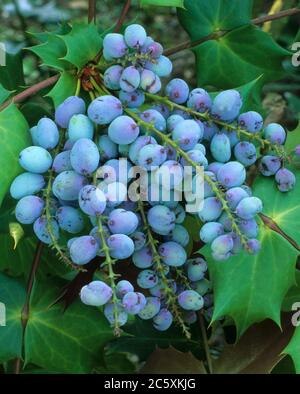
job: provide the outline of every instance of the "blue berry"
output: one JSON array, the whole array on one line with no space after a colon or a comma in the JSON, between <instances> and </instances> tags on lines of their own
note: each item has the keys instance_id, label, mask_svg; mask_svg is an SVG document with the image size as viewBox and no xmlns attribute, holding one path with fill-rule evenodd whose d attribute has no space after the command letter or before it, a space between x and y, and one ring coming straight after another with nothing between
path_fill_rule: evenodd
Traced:
<instances>
[{"instance_id":1,"label":"blue berry","mask_svg":"<svg viewBox=\"0 0 300 394\"><path fill-rule=\"evenodd\" d=\"M146 305L138 314L138 315L141 319L146 320L152 319L155 315L157 315L160 310L161 305L160 300L158 297L146 297L146 301L147 301Z\"/></svg>"},{"instance_id":2,"label":"blue berry","mask_svg":"<svg viewBox=\"0 0 300 394\"><path fill-rule=\"evenodd\" d=\"M135 291L133 286L129 281L125 280L122 280L118 282L116 286L116 294L118 298L123 298L127 293Z\"/></svg>"},{"instance_id":3,"label":"blue berry","mask_svg":"<svg viewBox=\"0 0 300 394\"><path fill-rule=\"evenodd\" d=\"M143 310L146 305L147 301L145 296L141 293L139 292L135 292L131 291L133 292L127 292L124 296L122 300L122 304L126 312L132 315L136 315L137 314L142 310Z\"/></svg>"},{"instance_id":4,"label":"blue berry","mask_svg":"<svg viewBox=\"0 0 300 394\"><path fill-rule=\"evenodd\" d=\"M111 140L117 144L130 144L138 137L139 133L139 128L136 123L131 117L127 116L120 116L113 120L108 129L108 134Z\"/></svg>"},{"instance_id":5,"label":"blue berry","mask_svg":"<svg viewBox=\"0 0 300 394\"><path fill-rule=\"evenodd\" d=\"M177 141L180 148L186 151L193 149L198 142L203 136L203 130L197 122L193 120L185 120L178 123L175 127L172 133L172 137L174 141Z\"/></svg>"},{"instance_id":6,"label":"blue berry","mask_svg":"<svg viewBox=\"0 0 300 394\"><path fill-rule=\"evenodd\" d=\"M165 91L166 95L168 96L170 100L178 104L182 104L186 102L188 98L189 94L189 88L187 84L184 80L177 78L175 78L170 81L166 86Z\"/></svg>"},{"instance_id":7,"label":"blue berry","mask_svg":"<svg viewBox=\"0 0 300 394\"><path fill-rule=\"evenodd\" d=\"M146 41L147 35L145 30L141 25L137 24L133 24L128 26L125 30L124 34L124 38L127 45L131 48L138 48L144 45L145 41Z\"/></svg>"},{"instance_id":8,"label":"blue berry","mask_svg":"<svg viewBox=\"0 0 300 394\"><path fill-rule=\"evenodd\" d=\"M160 311L153 319L153 325L156 330L161 331L165 331L169 329L173 321L173 317L170 311L165 308L164 308L160 310Z\"/></svg>"},{"instance_id":9,"label":"blue berry","mask_svg":"<svg viewBox=\"0 0 300 394\"><path fill-rule=\"evenodd\" d=\"M103 48L104 52L103 52L105 59L109 61L113 58L120 58L122 57L126 54L127 50L127 46L125 41L123 35L116 33L110 33L106 35L105 36L103 42Z\"/></svg>"},{"instance_id":10,"label":"blue berry","mask_svg":"<svg viewBox=\"0 0 300 394\"><path fill-rule=\"evenodd\" d=\"M147 269L140 272L137 277L137 285L143 289L149 289L157 285L158 281L158 278L155 272L152 270Z\"/></svg>"},{"instance_id":11,"label":"blue berry","mask_svg":"<svg viewBox=\"0 0 300 394\"><path fill-rule=\"evenodd\" d=\"M198 213L199 218L204 222L208 222L217 220L220 216L222 212L222 204L218 198L214 197L209 197L204 199L203 206L201 210Z\"/></svg>"},{"instance_id":12,"label":"blue berry","mask_svg":"<svg viewBox=\"0 0 300 394\"><path fill-rule=\"evenodd\" d=\"M274 144L280 144L280 145L284 144L286 137L286 133L283 127L280 125L276 123L271 123L265 128L264 133L264 137Z\"/></svg>"},{"instance_id":13,"label":"blue berry","mask_svg":"<svg viewBox=\"0 0 300 394\"><path fill-rule=\"evenodd\" d=\"M98 149L99 147L100 157L101 161L106 161L110 159L116 158L118 154L118 149L116 144L110 139L108 135L101 135L98 140Z\"/></svg>"},{"instance_id":14,"label":"blue berry","mask_svg":"<svg viewBox=\"0 0 300 394\"><path fill-rule=\"evenodd\" d=\"M86 115L82 114L76 114L71 117L71 118L69 122L68 129L68 136L70 140L70 141L74 142L82 138L93 139L94 132L94 128L93 124L89 118Z\"/></svg>"},{"instance_id":15,"label":"blue berry","mask_svg":"<svg viewBox=\"0 0 300 394\"><path fill-rule=\"evenodd\" d=\"M226 121L232 121L237 117L242 106L242 99L239 92L235 90L225 90L217 95L213 100L212 109L212 114L219 119Z\"/></svg>"},{"instance_id":16,"label":"blue berry","mask_svg":"<svg viewBox=\"0 0 300 394\"><path fill-rule=\"evenodd\" d=\"M47 217L41 216L34 222L33 229L35 234L38 238L38 239L44 243L49 245L53 243L53 237L54 237L56 241L59 237L59 227L56 221L53 219L51 219L49 224L46 218ZM52 237L50 236L49 231L49 226L51 229Z\"/></svg>"},{"instance_id":17,"label":"blue berry","mask_svg":"<svg viewBox=\"0 0 300 394\"><path fill-rule=\"evenodd\" d=\"M54 149L57 145L59 141L59 132L57 127L55 123L50 119L46 117L40 119L37 125L37 127L35 133L35 144L40 146L48 150Z\"/></svg>"},{"instance_id":18,"label":"blue berry","mask_svg":"<svg viewBox=\"0 0 300 394\"><path fill-rule=\"evenodd\" d=\"M43 175L26 172L17 176L12 183L10 187L10 192L11 196L15 199L20 199L23 197L31 195L37 193L43 189L46 183Z\"/></svg>"},{"instance_id":19,"label":"blue berry","mask_svg":"<svg viewBox=\"0 0 300 394\"><path fill-rule=\"evenodd\" d=\"M101 96L92 101L88 108L88 116L94 123L102 125L108 124L112 122L116 118L122 115L123 111L122 104L120 100L110 95Z\"/></svg>"},{"instance_id":20,"label":"blue berry","mask_svg":"<svg viewBox=\"0 0 300 394\"><path fill-rule=\"evenodd\" d=\"M199 310L203 308L204 302L202 296L193 290L185 290L178 295L178 302L181 307L186 310L198 311Z\"/></svg>"},{"instance_id":21,"label":"blue berry","mask_svg":"<svg viewBox=\"0 0 300 394\"><path fill-rule=\"evenodd\" d=\"M44 201L40 197L31 195L27 195L29 196L22 197L18 202L16 206L15 213L17 219L20 223L25 224L32 224L35 220L41 216L43 210L45 205Z\"/></svg>"},{"instance_id":22,"label":"blue berry","mask_svg":"<svg viewBox=\"0 0 300 394\"><path fill-rule=\"evenodd\" d=\"M281 161L279 157L270 155L266 155L261 158L259 165L259 169L263 176L270 176L275 175L276 172L280 169L281 165Z\"/></svg>"},{"instance_id":23,"label":"blue berry","mask_svg":"<svg viewBox=\"0 0 300 394\"><path fill-rule=\"evenodd\" d=\"M80 207L83 212L89 215L94 216L99 215L103 213L106 207L106 198L104 194L100 189L93 185L86 185L80 190L78 198Z\"/></svg>"},{"instance_id":24,"label":"blue berry","mask_svg":"<svg viewBox=\"0 0 300 394\"><path fill-rule=\"evenodd\" d=\"M256 159L257 159L256 148L253 144L245 141L243 141L234 146L234 154L236 159L246 167L250 166L255 163Z\"/></svg>"},{"instance_id":25,"label":"blue berry","mask_svg":"<svg viewBox=\"0 0 300 394\"><path fill-rule=\"evenodd\" d=\"M145 100L145 94L140 90L136 90L130 93L126 92L125 92L121 90L119 93L119 98L123 104L129 108L137 108L143 105L143 104Z\"/></svg>"},{"instance_id":26,"label":"blue berry","mask_svg":"<svg viewBox=\"0 0 300 394\"><path fill-rule=\"evenodd\" d=\"M96 257L99 246L95 238L89 235L90 236L81 236L77 238L71 243L70 248L70 255L73 262L78 265L84 265L86 264L94 258Z\"/></svg>"},{"instance_id":27,"label":"blue berry","mask_svg":"<svg viewBox=\"0 0 300 394\"><path fill-rule=\"evenodd\" d=\"M71 151L70 150L66 150L66 151L61 152L54 158L52 168L56 173L60 173L66 171L72 170L73 169L71 164L70 155Z\"/></svg>"},{"instance_id":28,"label":"blue berry","mask_svg":"<svg viewBox=\"0 0 300 394\"><path fill-rule=\"evenodd\" d=\"M45 149L41 147L37 146L31 146L24 149L20 152L19 157L19 163L26 171L34 173L45 173L51 166L52 162L52 158L49 152Z\"/></svg>"},{"instance_id":29,"label":"blue berry","mask_svg":"<svg viewBox=\"0 0 300 394\"><path fill-rule=\"evenodd\" d=\"M296 178L294 174L289 170L285 168L281 168L283 169L278 170L275 176L275 180L277 184L278 189L282 192L286 192L291 191L294 187L296 183Z\"/></svg>"},{"instance_id":30,"label":"blue berry","mask_svg":"<svg viewBox=\"0 0 300 394\"><path fill-rule=\"evenodd\" d=\"M204 224L201 228L199 235L201 240L205 243L211 243L214 239L223 234L224 234L224 227L221 223L215 222L209 222Z\"/></svg>"},{"instance_id":31,"label":"blue berry","mask_svg":"<svg viewBox=\"0 0 300 394\"><path fill-rule=\"evenodd\" d=\"M78 174L74 171L63 171L55 178L52 187L53 194L59 199L69 201L73 201L78 199L79 191L87 184L87 180L83 175Z\"/></svg>"},{"instance_id":32,"label":"blue berry","mask_svg":"<svg viewBox=\"0 0 300 394\"><path fill-rule=\"evenodd\" d=\"M133 264L137 267L141 269L148 268L152 266L153 264L153 254L151 249L149 246L145 246L140 249L134 252L132 258Z\"/></svg>"},{"instance_id":33,"label":"blue berry","mask_svg":"<svg viewBox=\"0 0 300 394\"><path fill-rule=\"evenodd\" d=\"M230 141L226 133L216 133L212 138L210 144L210 150L213 157L213 158L219 162L224 163L229 161L231 156L231 148Z\"/></svg>"},{"instance_id":34,"label":"blue berry","mask_svg":"<svg viewBox=\"0 0 300 394\"><path fill-rule=\"evenodd\" d=\"M159 246L158 250L160 255L161 256L164 263L169 266L177 267L181 266L186 262L187 256L186 252L183 247L179 244L175 242L171 241L170 241L163 243Z\"/></svg>"},{"instance_id":35,"label":"blue berry","mask_svg":"<svg viewBox=\"0 0 300 394\"><path fill-rule=\"evenodd\" d=\"M109 228L111 232L111 233L115 234L119 233L120 234L124 234L128 235L133 233L137 228L138 224L138 219L137 215L133 212L122 209L119 208L114 210L109 214L108 223Z\"/></svg>"},{"instance_id":36,"label":"blue berry","mask_svg":"<svg viewBox=\"0 0 300 394\"><path fill-rule=\"evenodd\" d=\"M134 252L134 244L133 242L127 235L123 234L112 234L107 240L107 244L110 249L110 253L111 257L118 259L125 259L131 256Z\"/></svg>"},{"instance_id":37,"label":"blue berry","mask_svg":"<svg viewBox=\"0 0 300 394\"><path fill-rule=\"evenodd\" d=\"M239 217L243 219L248 220L254 218L254 216L261 212L263 207L262 202L259 198L255 197L246 197L240 201L236 208L236 212Z\"/></svg>"},{"instance_id":38,"label":"blue berry","mask_svg":"<svg viewBox=\"0 0 300 394\"><path fill-rule=\"evenodd\" d=\"M237 186L241 186L244 182L246 178L246 174L245 167L240 163L235 161L231 161L223 165L219 170L217 174L217 178L218 180L224 187L229 188Z\"/></svg>"},{"instance_id":39,"label":"blue berry","mask_svg":"<svg viewBox=\"0 0 300 394\"><path fill-rule=\"evenodd\" d=\"M88 175L93 173L97 168L99 163L100 157L99 151L97 146L92 140L85 138L81 138L75 142L70 154L70 158L71 164L74 170L78 173L82 175Z\"/></svg>"},{"instance_id":40,"label":"blue berry","mask_svg":"<svg viewBox=\"0 0 300 394\"><path fill-rule=\"evenodd\" d=\"M84 114L86 109L86 106L84 100L76 96L70 96L65 100L56 108L55 115L55 121L59 126L63 128L67 128L70 120L73 115L78 114Z\"/></svg>"},{"instance_id":41,"label":"blue berry","mask_svg":"<svg viewBox=\"0 0 300 394\"><path fill-rule=\"evenodd\" d=\"M82 302L87 305L96 306L100 306L104 305L111 299L112 295L112 290L106 283L96 280L98 281L93 281L83 287L82 288L80 292L80 297Z\"/></svg>"},{"instance_id":42,"label":"blue berry","mask_svg":"<svg viewBox=\"0 0 300 394\"><path fill-rule=\"evenodd\" d=\"M120 88L120 81L121 75L123 71L123 67L119 65L114 65L106 69L103 80L106 87L112 90L119 90Z\"/></svg>"},{"instance_id":43,"label":"blue berry","mask_svg":"<svg viewBox=\"0 0 300 394\"><path fill-rule=\"evenodd\" d=\"M192 109L198 112L203 113L210 110L212 105L212 101L209 95L204 89L200 88L196 88L190 92L187 104L187 107Z\"/></svg>"},{"instance_id":44,"label":"blue berry","mask_svg":"<svg viewBox=\"0 0 300 394\"><path fill-rule=\"evenodd\" d=\"M239 126L243 129L245 129L249 132L251 133L255 133L259 132L262 128L263 124L263 120L262 116L258 113L254 111L249 111L241 114L238 119Z\"/></svg>"},{"instance_id":45,"label":"blue berry","mask_svg":"<svg viewBox=\"0 0 300 394\"><path fill-rule=\"evenodd\" d=\"M58 209L56 213L56 218L60 228L70 233L74 234L78 233L82 231L84 226L84 220L83 216L79 210L75 208L68 206L63 206L59 208Z\"/></svg>"}]
</instances>

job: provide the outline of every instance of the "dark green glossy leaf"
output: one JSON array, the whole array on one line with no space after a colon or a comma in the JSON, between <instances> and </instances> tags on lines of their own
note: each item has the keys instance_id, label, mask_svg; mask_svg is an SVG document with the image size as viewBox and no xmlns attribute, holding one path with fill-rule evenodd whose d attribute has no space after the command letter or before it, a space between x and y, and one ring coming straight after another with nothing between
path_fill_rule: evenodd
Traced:
<instances>
[{"instance_id":1,"label":"dark green glossy leaf","mask_svg":"<svg viewBox=\"0 0 300 394\"><path fill-rule=\"evenodd\" d=\"M168 6L175 7L184 8L184 0L140 0L141 6Z\"/></svg>"},{"instance_id":2,"label":"dark green glossy leaf","mask_svg":"<svg viewBox=\"0 0 300 394\"><path fill-rule=\"evenodd\" d=\"M25 335L25 359L26 363L32 363L49 370L53 370L65 373L89 373L98 365L103 364L103 349L107 342L111 340L113 336L112 330L103 314L96 307L88 307L79 301L74 303L64 314L60 305L50 306L56 298L63 283L59 282L55 285L52 280L43 282L39 281L35 286L31 301L31 312Z\"/></svg>"},{"instance_id":3,"label":"dark green glossy leaf","mask_svg":"<svg viewBox=\"0 0 300 394\"><path fill-rule=\"evenodd\" d=\"M60 37L64 42L67 49L66 55L64 56L64 60L67 61L75 66L79 69L81 68L89 62L93 60L102 48L102 39L95 25L93 24L74 24L70 33L60 36Z\"/></svg>"},{"instance_id":4,"label":"dark green glossy leaf","mask_svg":"<svg viewBox=\"0 0 300 394\"><path fill-rule=\"evenodd\" d=\"M60 104L68 97L75 94L77 82L76 76L66 72L63 72L55 85L47 95L49 97L52 99L54 104L55 108Z\"/></svg>"},{"instance_id":5,"label":"dark green glossy leaf","mask_svg":"<svg viewBox=\"0 0 300 394\"><path fill-rule=\"evenodd\" d=\"M10 278L7 276L0 273L0 313L1 315L0 320L3 324L3 317L6 317L5 327L0 324L0 363L5 362L17 357L21 357L22 353L22 336L21 313L21 309L25 300L25 290L23 285L19 280ZM2 307L4 303L5 309Z\"/></svg>"}]
</instances>

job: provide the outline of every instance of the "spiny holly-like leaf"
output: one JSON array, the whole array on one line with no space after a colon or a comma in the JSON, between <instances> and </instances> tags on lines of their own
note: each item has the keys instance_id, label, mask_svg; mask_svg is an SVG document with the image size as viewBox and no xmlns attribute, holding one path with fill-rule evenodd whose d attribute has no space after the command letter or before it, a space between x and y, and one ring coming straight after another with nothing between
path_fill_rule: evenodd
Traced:
<instances>
[{"instance_id":1,"label":"spiny holly-like leaf","mask_svg":"<svg viewBox=\"0 0 300 394\"><path fill-rule=\"evenodd\" d=\"M63 35L67 34L71 31L71 27L67 22L63 22L58 28L53 31L34 32L30 32L27 34L29 34L35 38L35 39L41 43L44 43L48 41L49 35Z\"/></svg>"},{"instance_id":2,"label":"spiny holly-like leaf","mask_svg":"<svg viewBox=\"0 0 300 394\"><path fill-rule=\"evenodd\" d=\"M277 188L276 184L272 178L259 177L255 183L255 195L261 198L264 204L264 208L263 213L272 218L281 229L295 241L300 245L300 229L298 224L300 219L300 201L299 197L300 189L300 168L292 163L289 167L294 173L296 177L296 186L292 191L285 193L281 193ZM288 132L285 147L286 151L289 152L293 150L300 142L300 124L293 132Z\"/></svg>"},{"instance_id":3,"label":"spiny holly-like leaf","mask_svg":"<svg viewBox=\"0 0 300 394\"><path fill-rule=\"evenodd\" d=\"M102 45L102 39L95 25L93 24L74 24L70 33L60 36L64 42L67 48L67 52L64 59L80 69L86 64L94 59L101 49Z\"/></svg>"},{"instance_id":4,"label":"spiny holly-like leaf","mask_svg":"<svg viewBox=\"0 0 300 394\"><path fill-rule=\"evenodd\" d=\"M192 353L188 352L181 352L172 347L167 349L163 349L157 348L150 356L143 367L140 372L148 374L206 374L206 371L203 362L198 360L194 357Z\"/></svg>"},{"instance_id":5,"label":"spiny holly-like leaf","mask_svg":"<svg viewBox=\"0 0 300 394\"><path fill-rule=\"evenodd\" d=\"M43 43L33 47L27 49L33 52L42 60L42 64L56 69L61 71L69 69L73 66L68 62L62 58L66 55L67 49L63 40L58 36L49 33L47 41Z\"/></svg>"},{"instance_id":6,"label":"spiny holly-like leaf","mask_svg":"<svg viewBox=\"0 0 300 394\"><path fill-rule=\"evenodd\" d=\"M5 362L17 357L21 357L22 351L22 335L21 314L21 310L25 300L25 290L23 285L19 280L11 278L0 273L0 363Z\"/></svg>"},{"instance_id":7,"label":"spiny holly-like leaf","mask_svg":"<svg viewBox=\"0 0 300 394\"><path fill-rule=\"evenodd\" d=\"M224 350L220 358L215 361L213 367L214 373L221 374L266 374L271 372L274 367L283 357L282 351L292 336L294 329L291 323L291 317L289 313L282 316L282 330L271 321L267 320L259 324L253 325L240 339L236 345L227 345Z\"/></svg>"},{"instance_id":8,"label":"spiny holly-like leaf","mask_svg":"<svg viewBox=\"0 0 300 394\"><path fill-rule=\"evenodd\" d=\"M221 2L218 0L212 0L208 1L204 0L185 0L184 2L185 10L178 10L179 20L190 36L191 40L195 41L215 31L224 30L229 30L249 23L251 18L252 10L252 0L245 0L241 1L237 0L224 0Z\"/></svg>"},{"instance_id":9,"label":"spiny holly-like leaf","mask_svg":"<svg viewBox=\"0 0 300 394\"><path fill-rule=\"evenodd\" d=\"M26 364L31 363L47 369L65 373L88 373L92 371L94 367L102 364L103 347L111 340L113 336L112 330L103 314L96 307L88 307L84 305L79 301L73 304L64 314L60 305L50 306L56 298L59 290L62 286L61 282L56 284L52 281L48 281L42 282L40 281L35 285L31 300L30 318L26 329L25 338L25 360Z\"/></svg>"},{"instance_id":10,"label":"spiny holly-like leaf","mask_svg":"<svg viewBox=\"0 0 300 394\"><path fill-rule=\"evenodd\" d=\"M294 303L300 302L300 273L297 269L296 272L296 282L294 286L290 288L284 299L282 306L282 310L286 312L288 312L292 311L292 307Z\"/></svg>"},{"instance_id":11,"label":"spiny holly-like leaf","mask_svg":"<svg viewBox=\"0 0 300 394\"><path fill-rule=\"evenodd\" d=\"M295 265L298 252L284 238L265 226L260 225L260 231L261 251L255 256L249 255L245 252L239 255L231 258L225 262L219 262L212 259L210 247L207 246L200 251L206 256L209 264L209 270L214 286L215 306L214 311L213 320L223 316L230 316L234 321L237 327L237 333L238 337L243 334L248 327L255 322L259 322L267 318L274 320L279 326L280 322L280 310L283 299L289 288L294 284L295 278ZM253 195L258 195L255 191ZM267 188L265 191L267 195Z\"/></svg>"},{"instance_id":12,"label":"spiny holly-like leaf","mask_svg":"<svg viewBox=\"0 0 300 394\"><path fill-rule=\"evenodd\" d=\"M0 105L6 100L7 100L12 93L12 91L10 91L4 88L4 87L1 83L0 85Z\"/></svg>"},{"instance_id":13,"label":"spiny holly-like leaf","mask_svg":"<svg viewBox=\"0 0 300 394\"><path fill-rule=\"evenodd\" d=\"M21 171L21 168L18 163L18 158L20 151L30 144L30 141L27 121L13 103L0 112L0 134L1 144L0 167L0 176L1 180L0 185L0 204L1 204L4 196L8 190L11 182Z\"/></svg>"},{"instance_id":14,"label":"spiny holly-like leaf","mask_svg":"<svg viewBox=\"0 0 300 394\"><path fill-rule=\"evenodd\" d=\"M221 89L239 86L257 78L263 74L265 80L279 78L283 73L282 62L285 56L289 56L290 52L281 47L266 33L250 24L252 1L225 0L221 2L200 0L196 2L189 0L185 2L186 11L179 10L179 20L189 34L192 41L196 41L212 33L222 31L229 31L217 39L209 40L198 46L194 50L197 62L198 85L210 85Z\"/></svg>"},{"instance_id":15,"label":"spiny holly-like leaf","mask_svg":"<svg viewBox=\"0 0 300 394\"><path fill-rule=\"evenodd\" d=\"M77 82L76 76L67 72L63 72L55 85L47 95L49 97L52 99L54 104L55 108L60 104L68 97L75 94Z\"/></svg>"},{"instance_id":16,"label":"spiny holly-like leaf","mask_svg":"<svg viewBox=\"0 0 300 394\"><path fill-rule=\"evenodd\" d=\"M142 6L169 6L173 7L184 8L184 0L140 0L141 7Z\"/></svg>"},{"instance_id":17,"label":"spiny holly-like leaf","mask_svg":"<svg viewBox=\"0 0 300 394\"><path fill-rule=\"evenodd\" d=\"M294 334L290 342L284 350L283 353L286 354L290 355L293 360L295 366L296 372L298 375L300 372L300 327L296 327Z\"/></svg>"}]
</instances>

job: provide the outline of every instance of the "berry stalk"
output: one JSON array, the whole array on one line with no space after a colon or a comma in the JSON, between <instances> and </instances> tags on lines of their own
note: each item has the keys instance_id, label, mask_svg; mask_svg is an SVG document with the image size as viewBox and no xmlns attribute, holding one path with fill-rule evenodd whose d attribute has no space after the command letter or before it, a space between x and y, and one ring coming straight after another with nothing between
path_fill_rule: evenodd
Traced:
<instances>
[{"instance_id":1,"label":"berry stalk","mask_svg":"<svg viewBox=\"0 0 300 394\"><path fill-rule=\"evenodd\" d=\"M111 258L109 251L110 250L106 242L104 229L103 228L102 219L100 215L97 215L97 219L98 233L100 237L102 245L102 250L105 254L105 264L108 268L108 277L110 281L110 286L112 290L112 300L114 307L113 312L114 310L114 332L115 336L120 336L121 334L118 317L118 308L117 306L119 301L118 300L116 291L116 287L115 278L118 276L114 273L113 266L115 260Z\"/></svg>"},{"instance_id":2,"label":"berry stalk","mask_svg":"<svg viewBox=\"0 0 300 394\"><path fill-rule=\"evenodd\" d=\"M155 128L155 126L142 120L137 114L127 108L126 107L125 112L135 120L137 124L152 131L158 135L166 145L172 146L180 156L184 158L188 164L195 168L196 172L200 173L200 167L190 158L188 154L179 147L178 144L169 137ZM218 187L216 182L211 179L207 174L203 174L205 180L209 185L215 194L222 204L222 208L227 215L232 225L232 229L240 238L242 244L247 250L247 239L243 233L241 232L233 214L232 213L225 198L224 192Z\"/></svg>"},{"instance_id":3,"label":"berry stalk","mask_svg":"<svg viewBox=\"0 0 300 394\"><path fill-rule=\"evenodd\" d=\"M285 160L287 159L287 155L283 147L277 144L274 144L270 141L260 136L259 133L251 133L237 125L230 124L221 120L214 118L209 116L208 112L201 113L192 109L179 104L173 102L166 97L163 97L158 95L145 92L145 96L154 101L159 102L166 105L171 109L178 109L187 113L190 115L205 121L210 121L228 130L237 132L238 136L243 136L250 141L258 141L262 148L267 148L274 151L279 157Z\"/></svg>"},{"instance_id":4,"label":"berry stalk","mask_svg":"<svg viewBox=\"0 0 300 394\"><path fill-rule=\"evenodd\" d=\"M164 291L166 297L166 301L171 310L174 315L175 319L181 327L183 332L187 339L191 339L191 335L188 328L185 324L177 305L176 296L173 290L169 285L168 280L165 274L163 266L161 261L161 257L158 252L156 245L159 242L153 238L152 232L148 223L144 209L143 203L140 199L138 202L138 211L140 212L144 226L145 231L153 254L153 262L154 260L156 270L159 274L164 285L163 291Z\"/></svg>"}]
</instances>

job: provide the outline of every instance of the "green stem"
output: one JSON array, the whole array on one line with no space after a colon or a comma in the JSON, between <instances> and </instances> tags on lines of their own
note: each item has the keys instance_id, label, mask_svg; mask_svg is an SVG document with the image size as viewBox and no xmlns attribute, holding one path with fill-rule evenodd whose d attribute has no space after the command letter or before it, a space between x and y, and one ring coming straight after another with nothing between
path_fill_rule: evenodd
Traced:
<instances>
[{"instance_id":1,"label":"green stem","mask_svg":"<svg viewBox=\"0 0 300 394\"><path fill-rule=\"evenodd\" d=\"M48 176L48 181L46 189L44 190L45 206L45 214L47 222L46 227L52 242L51 247L56 250L56 252L60 260L61 260L67 265L78 271L87 271L81 267L74 264L67 256L59 245L55 236L53 233L53 229L51 223L52 218L51 211L50 201L52 192L52 183L55 175L53 169L51 168L48 173L49 177ZM60 151L63 141L63 134L61 131L61 136L59 144L53 152L53 155L56 156Z\"/></svg>"},{"instance_id":2,"label":"green stem","mask_svg":"<svg viewBox=\"0 0 300 394\"><path fill-rule=\"evenodd\" d=\"M77 83L75 94L75 96L79 96L81 88L81 80L82 79L78 78Z\"/></svg>"},{"instance_id":3,"label":"green stem","mask_svg":"<svg viewBox=\"0 0 300 394\"><path fill-rule=\"evenodd\" d=\"M102 222L101 215L97 215L97 219L98 233L100 237L102 245L102 250L105 254L105 263L108 268L108 277L110 281L110 286L112 290L112 300L114 307L114 332L115 336L120 336L121 332L119 323L118 308L119 301L117 295L115 279L118 276L114 273L113 266L116 261L112 259L109 252L110 250L106 242L105 233Z\"/></svg>"},{"instance_id":4,"label":"green stem","mask_svg":"<svg viewBox=\"0 0 300 394\"><path fill-rule=\"evenodd\" d=\"M156 129L154 125L150 123L148 123L141 119L139 115L125 107L124 111L131 117L136 120L137 124L153 132L160 137L163 142L167 145L172 146L180 156L184 158L186 162L190 164L196 171L201 176L203 175L204 179L211 188L214 193L221 203L223 211L227 214L232 226L232 229L240 238L241 243L246 250L248 250L247 239L244 234L240 230L237 221L231 210L225 197L225 193L218 187L218 183L205 173L200 172L200 167L190 158L188 154L179 147L177 143L168 136ZM208 114L201 114L188 108L181 106L177 104L173 103L167 99L162 97L146 93L150 99L152 96L156 98L160 101L169 104L173 106L178 106L175 108L184 109L197 115L208 117ZM93 81L93 84L100 94L112 94L102 85L101 87L97 85L96 81Z\"/></svg>"},{"instance_id":5,"label":"green stem","mask_svg":"<svg viewBox=\"0 0 300 394\"><path fill-rule=\"evenodd\" d=\"M201 113L192 109L179 104L177 104L171 101L166 97L163 97L155 94L145 93L145 96L154 101L162 103L166 105L172 109L178 109L187 113L190 115L205 121L210 121L228 130L233 131L237 133L240 138L241 135L252 141L258 141L263 148L266 147L270 150L272 150L281 158L285 160L288 159L284 149L281 145L271 143L270 141L261 137L259 133L251 133L237 125L227 123L223 121L213 118L207 113L209 112Z\"/></svg>"},{"instance_id":6,"label":"green stem","mask_svg":"<svg viewBox=\"0 0 300 394\"><path fill-rule=\"evenodd\" d=\"M177 304L177 297L169 283L168 279L166 276L162 262L161 257L158 252L156 245L158 241L153 237L152 232L148 223L144 209L143 202L139 198L138 205L138 209L141 215L143 223L151 249L152 249L153 259L155 266L154 266L160 277L164 285L163 291L166 297L166 301L170 309L174 316L174 320L179 323L186 338L190 340L191 336L188 328L185 323L183 319L180 311Z\"/></svg>"},{"instance_id":7,"label":"green stem","mask_svg":"<svg viewBox=\"0 0 300 394\"><path fill-rule=\"evenodd\" d=\"M213 372L213 367L212 362L211 355L208 342L207 334L205 326L203 317L201 312L199 310L198 313L197 313L201 331L204 347L209 373L212 374Z\"/></svg>"}]
</instances>

